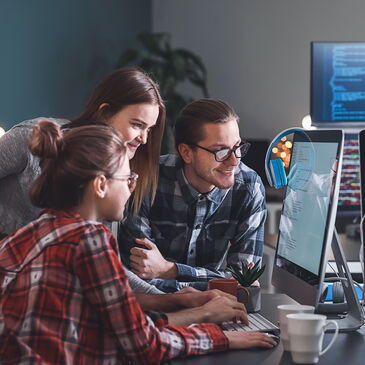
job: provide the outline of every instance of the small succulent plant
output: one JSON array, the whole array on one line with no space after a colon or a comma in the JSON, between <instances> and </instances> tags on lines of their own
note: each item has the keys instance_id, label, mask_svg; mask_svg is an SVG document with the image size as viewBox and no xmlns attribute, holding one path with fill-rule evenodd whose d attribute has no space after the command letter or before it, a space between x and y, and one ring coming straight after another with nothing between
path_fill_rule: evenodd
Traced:
<instances>
[{"instance_id":1,"label":"small succulent plant","mask_svg":"<svg viewBox=\"0 0 365 365\"><path fill-rule=\"evenodd\" d=\"M255 263L243 261L240 268L237 266L228 266L227 269L238 282L241 286L248 287L250 286L261 276L265 269L266 265L263 265L260 269L261 259Z\"/></svg>"}]
</instances>

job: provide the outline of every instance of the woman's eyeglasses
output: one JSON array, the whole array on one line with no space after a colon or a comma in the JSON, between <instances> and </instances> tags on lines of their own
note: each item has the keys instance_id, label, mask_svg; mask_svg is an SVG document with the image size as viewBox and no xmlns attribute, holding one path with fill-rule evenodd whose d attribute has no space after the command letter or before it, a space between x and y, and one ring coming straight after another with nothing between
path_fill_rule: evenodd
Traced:
<instances>
[{"instance_id":1,"label":"woman's eyeglasses","mask_svg":"<svg viewBox=\"0 0 365 365\"><path fill-rule=\"evenodd\" d=\"M222 162L228 160L231 156L232 153L234 153L236 157L236 158L240 158L244 157L247 153L250 146L250 143L246 142L243 142L239 144L239 145L232 148L226 148L219 150L211 150L201 146L197 144L189 144L192 146L197 147L211 153L215 155L215 160L218 162Z\"/></svg>"},{"instance_id":2,"label":"woman's eyeglasses","mask_svg":"<svg viewBox=\"0 0 365 365\"><path fill-rule=\"evenodd\" d=\"M123 181L127 181L128 187L131 193L132 192L136 189L135 188L137 183L138 175L132 171L130 175L114 176L110 177L110 179L113 179Z\"/></svg>"}]
</instances>

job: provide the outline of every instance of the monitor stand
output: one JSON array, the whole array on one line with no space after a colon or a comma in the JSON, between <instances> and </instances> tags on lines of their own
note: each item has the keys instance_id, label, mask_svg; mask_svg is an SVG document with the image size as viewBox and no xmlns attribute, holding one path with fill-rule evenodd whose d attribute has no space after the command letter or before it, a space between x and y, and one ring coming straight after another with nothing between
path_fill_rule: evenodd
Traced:
<instances>
[{"instance_id":1,"label":"monitor stand","mask_svg":"<svg viewBox=\"0 0 365 365\"><path fill-rule=\"evenodd\" d=\"M356 330L364 324L364 320L362 314L362 309L355 291L353 282L350 271L347 264L337 231L335 228L332 241L332 249L339 274L339 277L345 278L341 280L345 298L347 305L346 314L336 318L330 318L336 320L339 326L339 330L343 332ZM333 314L337 304L325 303L318 303L316 307L316 313Z\"/></svg>"}]
</instances>

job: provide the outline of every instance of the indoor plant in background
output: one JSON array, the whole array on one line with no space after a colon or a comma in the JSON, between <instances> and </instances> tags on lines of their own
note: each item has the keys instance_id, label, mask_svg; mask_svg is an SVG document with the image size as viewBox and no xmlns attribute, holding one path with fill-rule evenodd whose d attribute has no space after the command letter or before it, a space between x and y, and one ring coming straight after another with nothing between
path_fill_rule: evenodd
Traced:
<instances>
[{"instance_id":1,"label":"indoor plant in background","mask_svg":"<svg viewBox=\"0 0 365 365\"><path fill-rule=\"evenodd\" d=\"M139 34L137 37L140 47L130 48L123 52L120 57L117 67L129 65L138 66L147 72L154 79L159 83L162 97L166 103L167 113L167 120L164 139L162 146L162 153L173 152L172 129L177 116L181 109L188 103L192 101L191 97L185 95L178 90L181 84L190 83L199 89L204 97L209 97L207 87L207 73L204 65L198 56L186 49L182 48L172 49L170 42L170 34L166 33L155 33L145 32Z\"/></svg>"},{"instance_id":2,"label":"indoor plant in background","mask_svg":"<svg viewBox=\"0 0 365 365\"><path fill-rule=\"evenodd\" d=\"M246 308L248 312L255 312L260 310L261 306L261 293L259 284L257 280L263 273L265 269L266 265L261 266L261 260L255 263L244 261L241 263L241 267L237 266L228 266L227 269L237 281L240 286L238 289L237 294L238 301L242 302L246 304Z\"/></svg>"}]
</instances>

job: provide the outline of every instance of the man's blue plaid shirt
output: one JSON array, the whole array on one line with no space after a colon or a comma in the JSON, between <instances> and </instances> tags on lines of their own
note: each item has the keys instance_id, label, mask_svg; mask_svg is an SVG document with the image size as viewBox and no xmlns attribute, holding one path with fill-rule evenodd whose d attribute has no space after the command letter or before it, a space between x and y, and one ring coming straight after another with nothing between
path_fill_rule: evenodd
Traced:
<instances>
[{"instance_id":1,"label":"man's blue plaid shirt","mask_svg":"<svg viewBox=\"0 0 365 365\"><path fill-rule=\"evenodd\" d=\"M160 171L158 188L155 200L151 207L150 198L145 199L137 216L129 213L121 225L119 233L119 241L120 251L124 262L128 267L130 250L135 244L134 239L146 237L155 243L164 257L168 260L176 263L178 274L176 280L153 279L148 281L164 291L175 291L189 285L201 289L206 289L208 279L229 276L221 267L226 258L227 265L236 265L245 260L255 262L263 256L264 224L266 216L265 191L260 177L251 169L240 162L235 173L235 183L233 187L228 189L215 188L207 194L201 194L190 185L184 176L181 159L175 155L166 155L160 157Z\"/></svg>"}]
</instances>

